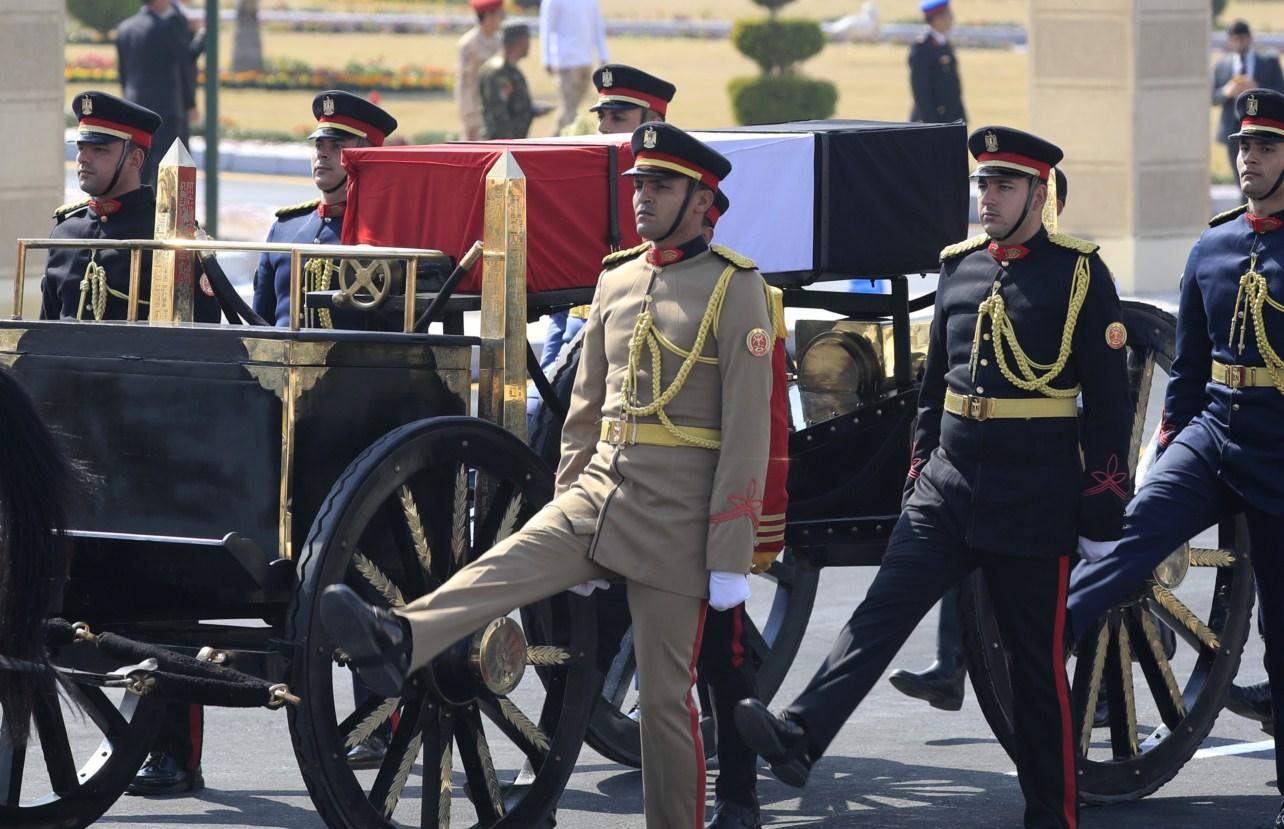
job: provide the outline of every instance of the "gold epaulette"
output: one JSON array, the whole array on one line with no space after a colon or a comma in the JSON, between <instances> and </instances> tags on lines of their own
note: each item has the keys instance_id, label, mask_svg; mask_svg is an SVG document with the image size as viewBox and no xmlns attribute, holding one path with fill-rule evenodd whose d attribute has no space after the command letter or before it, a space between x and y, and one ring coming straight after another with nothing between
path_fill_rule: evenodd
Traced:
<instances>
[{"instance_id":1,"label":"gold epaulette","mask_svg":"<svg viewBox=\"0 0 1284 829\"><path fill-rule=\"evenodd\" d=\"M274 213L278 219L292 218L314 210L320 205L320 198L298 204L280 208Z\"/></svg>"},{"instance_id":2,"label":"gold epaulette","mask_svg":"<svg viewBox=\"0 0 1284 829\"><path fill-rule=\"evenodd\" d=\"M756 264L752 259L726 247L721 245L711 245L710 251L739 268L743 270L752 270L756 269Z\"/></svg>"},{"instance_id":3,"label":"gold epaulette","mask_svg":"<svg viewBox=\"0 0 1284 829\"><path fill-rule=\"evenodd\" d=\"M939 257L940 261L944 262L948 260L984 247L990 240L987 234L981 234L961 242L948 246L941 251Z\"/></svg>"},{"instance_id":4,"label":"gold epaulette","mask_svg":"<svg viewBox=\"0 0 1284 829\"><path fill-rule=\"evenodd\" d=\"M1085 255L1089 255L1097 252L1100 246L1094 243L1061 233L1049 233L1048 240L1053 244Z\"/></svg>"},{"instance_id":5,"label":"gold epaulette","mask_svg":"<svg viewBox=\"0 0 1284 829\"><path fill-rule=\"evenodd\" d=\"M89 205L91 199L86 198L81 200L65 204L57 208L53 214L53 218L57 219L60 221L65 218L68 214L78 209L83 208Z\"/></svg>"},{"instance_id":6,"label":"gold epaulette","mask_svg":"<svg viewBox=\"0 0 1284 829\"><path fill-rule=\"evenodd\" d=\"M650 246L650 242L645 242L632 248L618 251L612 253L603 258L602 263L603 267L608 268L612 268L645 252Z\"/></svg>"},{"instance_id":7,"label":"gold epaulette","mask_svg":"<svg viewBox=\"0 0 1284 829\"><path fill-rule=\"evenodd\" d=\"M591 310L591 305L577 305L579 306L574 306L568 310L568 316L572 318L583 320L587 320Z\"/></svg>"},{"instance_id":8,"label":"gold epaulette","mask_svg":"<svg viewBox=\"0 0 1284 829\"><path fill-rule=\"evenodd\" d=\"M769 312L772 319L775 336L779 338L787 338L788 333L784 315L783 290L777 287L767 284L764 279L767 295Z\"/></svg>"},{"instance_id":9,"label":"gold epaulette","mask_svg":"<svg viewBox=\"0 0 1284 829\"><path fill-rule=\"evenodd\" d=\"M1236 207L1218 214L1211 218L1208 223L1209 227L1215 227L1236 218L1246 212L1247 208L1247 204L1242 204Z\"/></svg>"}]
</instances>

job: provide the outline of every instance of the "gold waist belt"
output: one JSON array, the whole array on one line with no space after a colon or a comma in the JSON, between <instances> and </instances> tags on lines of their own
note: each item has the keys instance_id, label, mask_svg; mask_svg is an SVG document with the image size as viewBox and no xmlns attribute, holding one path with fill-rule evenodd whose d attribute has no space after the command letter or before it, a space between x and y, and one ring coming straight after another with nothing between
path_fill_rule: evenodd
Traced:
<instances>
[{"instance_id":1,"label":"gold waist belt","mask_svg":"<svg viewBox=\"0 0 1284 829\"><path fill-rule=\"evenodd\" d=\"M662 424L644 423L614 419L604 419L601 423L600 439L613 446L639 444L662 446L699 448L674 436ZM677 426L681 431L696 438L712 441L720 441L720 430L686 426Z\"/></svg>"},{"instance_id":2,"label":"gold waist belt","mask_svg":"<svg viewBox=\"0 0 1284 829\"><path fill-rule=\"evenodd\" d=\"M1214 360L1211 369L1211 379L1215 382L1233 389L1237 389L1249 387L1274 387L1274 383L1269 370L1265 367L1227 365Z\"/></svg>"},{"instance_id":3,"label":"gold waist belt","mask_svg":"<svg viewBox=\"0 0 1284 829\"><path fill-rule=\"evenodd\" d=\"M944 410L958 416L979 421L994 419L1072 418L1077 416L1076 400L1072 398L994 398L960 394L947 389L944 402Z\"/></svg>"}]
</instances>

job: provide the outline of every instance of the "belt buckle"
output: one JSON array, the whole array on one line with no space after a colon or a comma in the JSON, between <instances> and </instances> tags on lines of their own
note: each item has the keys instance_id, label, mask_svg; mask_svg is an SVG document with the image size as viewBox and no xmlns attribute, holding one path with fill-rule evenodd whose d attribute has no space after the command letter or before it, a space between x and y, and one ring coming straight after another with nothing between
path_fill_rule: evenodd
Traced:
<instances>
[{"instance_id":1,"label":"belt buckle","mask_svg":"<svg viewBox=\"0 0 1284 829\"><path fill-rule=\"evenodd\" d=\"M608 422L608 443L616 446L635 443L636 437L636 429L629 429L631 422L620 419L613 419Z\"/></svg>"},{"instance_id":2,"label":"belt buckle","mask_svg":"<svg viewBox=\"0 0 1284 829\"><path fill-rule=\"evenodd\" d=\"M987 420L992 416L993 408L992 400L988 398L973 395L969 395L966 400L966 411L969 418L978 421L983 421Z\"/></svg>"},{"instance_id":3,"label":"belt buckle","mask_svg":"<svg viewBox=\"0 0 1284 829\"><path fill-rule=\"evenodd\" d=\"M1246 385L1247 375L1247 367L1238 365L1228 365L1226 374L1227 384L1231 389L1241 389Z\"/></svg>"}]
</instances>

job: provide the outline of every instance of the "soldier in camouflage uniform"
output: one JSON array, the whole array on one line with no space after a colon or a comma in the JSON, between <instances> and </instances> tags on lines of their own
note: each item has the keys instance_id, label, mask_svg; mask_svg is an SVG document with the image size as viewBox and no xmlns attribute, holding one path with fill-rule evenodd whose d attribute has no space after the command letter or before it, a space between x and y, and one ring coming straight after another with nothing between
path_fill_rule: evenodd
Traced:
<instances>
[{"instance_id":1,"label":"soldier in camouflage uniform","mask_svg":"<svg viewBox=\"0 0 1284 829\"><path fill-rule=\"evenodd\" d=\"M482 137L486 139L526 139L532 121L537 112L531 98L526 80L517 63L529 54L530 32L527 24L515 23L504 26L502 52L487 60L480 72L480 86L484 125Z\"/></svg>"}]
</instances>

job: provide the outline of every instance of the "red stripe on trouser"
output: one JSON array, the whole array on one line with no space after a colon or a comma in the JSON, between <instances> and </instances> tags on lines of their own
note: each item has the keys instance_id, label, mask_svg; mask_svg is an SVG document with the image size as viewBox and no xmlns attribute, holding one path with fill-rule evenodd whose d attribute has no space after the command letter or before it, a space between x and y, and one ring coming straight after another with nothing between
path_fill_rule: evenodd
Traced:
<instances>
[{"instance_id":1,"label":"red stripe on trouser","mask_svg":"<svg viewBox=\"0 0 1284 829\"><path fill-rule=\"evenodd\" d=\"M731 644L731 663L733 667L738 668L742 667L744 659L743 627L743 617L744 605L742 604L732 609L733 617L733 628Z\"/></svg>"},{"instance_id":2,"label":"red stripe on trouser","mask_svg":"<svg viewBox=\"0 0 1284 829\"><path fill-rule=\"evenodd\" d=\"M189 735L191 750L187 765L188 771L193 771L200 767L203 744L203 710L201 706L192 704L189 708L188 715Z\"/></svg>"},{"instance_id":3,"label":"red stripe on trouser","mask_svg":"<svg viewBox=\"0 0 1284 829\"><path fill-rule=\"evenodd\" d=\"M690 683L686 696L686 703L689 713L696 760L697 775L695 819L695 829L704 829L704 807L706 792L706 780L704 755L698 711L694 704L691 691L697 683L697 667L700 655L704 625L707 609L707 602L702 601L696 628L691 661L688 668Z\"/></svg>"},{"instance_id":4,"label":"red stripe on trouser","mask_svg":"<svg viewBox=\"0 0 1284 829\"><path fill-rule=\"evenodd\" d=\"M1052 666L1061 723L1062 760L1063 766L1063 810L1068 829L1077 829L1076 759L1072 733L1069 692L1064 660L1063 648L1065 629L1068 583L1069 557L1061 557L1059 564L1057 601L1051 652Z\"/></svg>"}]
</instances>

